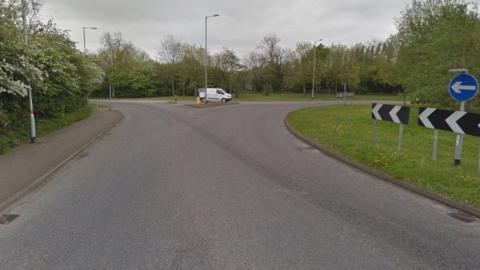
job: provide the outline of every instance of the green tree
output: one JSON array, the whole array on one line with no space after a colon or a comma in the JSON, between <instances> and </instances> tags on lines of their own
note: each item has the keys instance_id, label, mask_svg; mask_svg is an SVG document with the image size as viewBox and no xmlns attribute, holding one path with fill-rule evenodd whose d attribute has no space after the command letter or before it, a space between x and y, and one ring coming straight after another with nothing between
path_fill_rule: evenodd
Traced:
<instances>
[{"instance_id":1,"label":"green tree","mask_svg":"<svg viewBox=\"0 0 480 270\"><path fill-rule=\"evenodd\" d=\"M106 33L102 38L103 48L98 52L97 60L105 72L107 80L100 92L105 95L109 92L108 85L112 86L116 97L148 97L157 95L158 90L153 80L154 63L146 53L133 45L133 43L125 41L121 33L110 34Z\"/></svg>"},{"instance_id":2,"label":"green tree","mask_svg":"<svg viewBox=\"0 0 480 270\"><path fill-rule=\"evenodd\" d=\"M467 68L476 75L480 75L480 21L474 5L458 0L426 0L424 1L413 1L411 6L404 11L401 18L397 20L398 39L401 44L398 59L398 69L401 83L408 92L418 97L424 102L445 105L455 105L448 95L447 87L451 74L447 73L450 68Z\"/></svg>"}]
</instances>

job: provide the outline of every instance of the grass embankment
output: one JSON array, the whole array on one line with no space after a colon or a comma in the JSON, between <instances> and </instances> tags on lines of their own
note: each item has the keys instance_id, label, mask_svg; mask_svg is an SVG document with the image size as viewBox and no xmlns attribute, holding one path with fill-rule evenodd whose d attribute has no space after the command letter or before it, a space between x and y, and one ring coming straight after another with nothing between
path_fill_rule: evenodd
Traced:
<instances>
[{"instance_id":1,"label":"grass embankment","mask_svg":"<svg viewBox=\"0 0 480 270\"><path fill-rule=\"evenodd\" d=\"M323 107L302 109L288 115L287 120L292 127L310 139L348 158L362 163L395 177L402 179L425 189L438 193L455 200L476 207L480 207L480 176L477 171L477 164L479 156L480 139L472 136L466 136L465 141L462 165L458 167L453 167L453 157L455 145L455 134L448 132L440 131L439 139L438 158L435 162L432 158L433 130L420 127L417 124L418 108L412 108L410 123L405 129L402 152L395 151L398 137L399 125L387 122L377 122L376 134L377 142L374 146L372 139L371 106L330 106Z\"/></svg>"},{"instance_id":2,"label":"grass embankment","mask_svg":"<svg viewBox=\"0 0 480 270\"><path fill-rule=\"evenodd\" d=\"M310 95L296 94L272 94L268 95L260 94L243 94L237 98L234 97L234 101L248 101L267 102L304 101L312 101L312 99ZM356 95L347 99L352 100L403 100L403 96L395 95ZM334 95L325 94L321 94L314 97L313 101L330 100L343 100L340 98L338 98ZM179 101L194 101L196 97L190 96L178 96L177 99ZM165 96L167 97L149 98L147 99L155 99L173 101L174 98L171 96Z\"/></svg>"},{"instance_id":3,"label":"grass embankment","mask_svg":"<svg viewBox=\"0 0 480 270\"><path fill-rule=\"evenodd\" d=\"M87 118L91 115L92 111L92 106L85 106L75 111L66 114L62 117L53 118L49 119L37 119L36 123L37 131L37 136L45 135L54 131L70 125L74 123ZM25 126L14 131L7 132L6 134L0 136L0 154L4 154L10 149L16 146L29 140L30 136L30 125L25 125Z\"/></svg>"}]
</instances>

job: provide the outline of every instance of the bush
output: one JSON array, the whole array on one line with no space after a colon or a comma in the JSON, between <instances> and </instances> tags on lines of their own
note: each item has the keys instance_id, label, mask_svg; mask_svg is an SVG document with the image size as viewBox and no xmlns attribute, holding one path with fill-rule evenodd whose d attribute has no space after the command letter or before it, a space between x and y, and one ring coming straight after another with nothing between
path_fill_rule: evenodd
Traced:
<instances>
[{"instance_id":1,"label":"bush","mask_svg":"<svg viewBox=\"0 0 480 270\"><path fill-rule=\"evenodd\" d=\"M91 58L78 51L66 32L57 28L52 22L45 24L38 21L31 21L28 46L22 46L22 32L17 23L19 15L15 5L8 5L0 0L0 139L0 150L17 143L28 128L28 90L32 90L35 114L39 120L45 120L62 117L66 114L77 111L87 104L90 93L102 83L104 74Z\"/></svg>"}]
</instances>

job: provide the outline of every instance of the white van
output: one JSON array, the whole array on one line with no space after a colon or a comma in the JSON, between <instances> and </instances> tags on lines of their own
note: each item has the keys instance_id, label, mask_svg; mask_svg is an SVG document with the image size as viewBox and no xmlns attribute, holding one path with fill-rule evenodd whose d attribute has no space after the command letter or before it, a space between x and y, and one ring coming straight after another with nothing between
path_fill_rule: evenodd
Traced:
<instances>
[{"instance_id":1,"label":"white van","mask_svg":"<svg viewBox=\"0 0 480 270\"><path fill-rule=\"evenodd\" d=\"M206 95L206 99L205 96L205 88L200 88L202 89L198 89L198 94L201 100L207 103L210 102L228 102L232 100L232 95L228 93L224 90L219 88L207 88Z\"/></svg>"}]
</instances>

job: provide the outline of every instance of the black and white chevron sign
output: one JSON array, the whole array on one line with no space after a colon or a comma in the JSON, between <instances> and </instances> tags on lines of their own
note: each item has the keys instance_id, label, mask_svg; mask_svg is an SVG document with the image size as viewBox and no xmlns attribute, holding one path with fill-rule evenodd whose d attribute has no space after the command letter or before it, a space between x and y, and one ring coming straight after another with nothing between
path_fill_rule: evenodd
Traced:
<instances>
[{"instance_id":1,"label":"black and white chevron sign","mask_svg":"<svg viewBox=\"0 0 480 270\"><path fill-rule=\"evenodd\" d=\"M455 111L443 110L432 108L420 108L419 111L418 124L421 126L432 129L436 129L450 131L459 134L467 135L480 136L480 114L471 113L460 111Z\"/></svg>"},{"instance_id":2,"label":"black and white chevron sign","mask_svg":"<svg viewBox=\"0 0 480 270\"><path fill-rule=\"evenodd\" d=\"M408 124L409 121L410 109L409 107L398 106L394 105L378 104L374 103L372 106L372 119L392 122L400 124Z\"/></svg>"}]
</instances>

